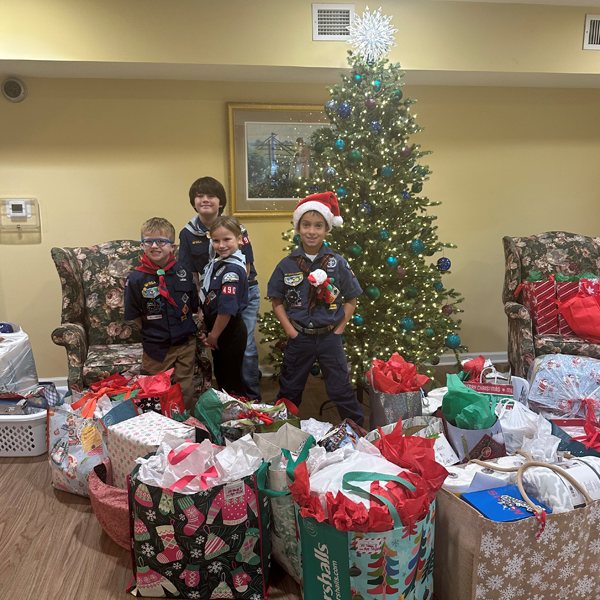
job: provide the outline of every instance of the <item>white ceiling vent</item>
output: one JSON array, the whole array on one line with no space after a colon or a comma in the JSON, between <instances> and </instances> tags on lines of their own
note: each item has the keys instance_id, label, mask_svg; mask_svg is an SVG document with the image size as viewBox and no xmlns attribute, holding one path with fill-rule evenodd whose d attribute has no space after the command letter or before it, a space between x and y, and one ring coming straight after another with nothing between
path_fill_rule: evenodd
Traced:
<instances>
[{"instance_id":1,"label":"white ceiling vent","mask_svg":"<svg viewBox=\"0 0 600 600\"><path fill-rule=\"evenodd\" d=\"M354 18L354 4L312 4L313 41L347 41L350 33L348 29Z\"/></svg>"},{"instance_id":2,"label":"white ceiling vent","mask_svg":"<svg viewBox=\"0 0 600 600\"><path fill-rule=\"evenodd\" d=\"M584 37L583 49L596 50L600 50L600 15L587 14L586 19Z\"/></svg>"}]
</instances>

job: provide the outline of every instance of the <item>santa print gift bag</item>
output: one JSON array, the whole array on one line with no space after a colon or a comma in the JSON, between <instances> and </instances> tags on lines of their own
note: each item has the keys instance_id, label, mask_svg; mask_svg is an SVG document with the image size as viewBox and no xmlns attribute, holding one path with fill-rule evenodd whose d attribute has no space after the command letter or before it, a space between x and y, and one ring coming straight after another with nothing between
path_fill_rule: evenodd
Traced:
<instances>
[{"instance_id":1,"label":"santa print gift bag","mask_svg":"<svg viewBox=\"0 0 600 600\"><path fill-rule=\"evenodd\" d=\"M259 491L256 480L258 473L235 482L208 489L198 493L184 494L138 482L136 476L139 466L129 476L129 505L131 522L133 579L127 591L139 596L200 599L219 598L262 600L266 598L270 563L270 507L267 498ZM269 468L266 462L260 469Z\"/></svg>"}]
</instances>

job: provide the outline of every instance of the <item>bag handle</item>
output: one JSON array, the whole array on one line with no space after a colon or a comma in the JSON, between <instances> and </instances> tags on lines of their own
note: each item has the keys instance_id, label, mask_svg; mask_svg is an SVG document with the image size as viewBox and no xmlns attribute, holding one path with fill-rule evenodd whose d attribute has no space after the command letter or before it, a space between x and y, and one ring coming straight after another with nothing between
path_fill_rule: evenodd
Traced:
<instances>
[{"instance_id":1,"label":"bag handle","mask_svg":"<svg viewBox=\"0 0 600 600\"><path fill-rule=\"evenodd\" d=\"M501 467L495 463L487 462L476 459L473 459L469 462L500 472L517 472L520 467ZM533 459L531 455L525 451L521 450L518 450L514 453L521 455L525 457L528 462L533 462Z\"/></svg>"},{"instance_id":2,"label":"bag handle","mask_svg":"<svg viewBox=\"0 0 600 600\"><path fill-rule=\"evenodd\" d=\"M359 495L369 497L375 497L387 506L394 523L395 528L401 527L402 523L396 508L392 502L385 497L378 494L374 494L350 483L350 481L362 482L369 481L394 481L399 483L412 492L416 491L416 487L410 482L397 476L387 475L378 473L356 472L347 472L342 479L342 486L344 490L351 491Z\"/></svg>"},{"instance_id":3,"label":"bag handle","mask_svg":"<svg viewBox=\"0 0 600 600\"><path fill-rule=\"evenodd\" d=\"M175 450L171 449L168 455L168 462L172 465L177 465L190 455L194 450L200 446L200 443L190 443L187 447L180 451L175 453ZM189 439L185 442L192 442Z\"/></svg>"},{"instance_id":4,"label":"bag handle","mask_svg":"<svg viewBox=\"0 0 600 600\"><path fill-rule=\"evenodd\" d=\"M168 489L172 491L175 491L184 487L189 483L196 478L200 477L200 484L201 488L205 490L209 488L206 482L207 478L214 478L218 476L218 472L215 466L212 466L201 474L192 475L188 475L181 478L171 485Z\"/></svg>"}]
</instances>

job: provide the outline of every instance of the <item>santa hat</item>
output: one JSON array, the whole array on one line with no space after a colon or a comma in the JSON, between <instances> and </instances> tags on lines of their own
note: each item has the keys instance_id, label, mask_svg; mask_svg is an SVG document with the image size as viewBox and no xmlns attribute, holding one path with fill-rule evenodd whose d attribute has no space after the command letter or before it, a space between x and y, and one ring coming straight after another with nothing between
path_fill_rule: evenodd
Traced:
<instances>
[{"instance_id":1,"label":"santa hat","mask_svg":"<svg viewBox=\"0 0 600 600\"><path fill-rule=\"evenodd\" d=\"M324 218L330 230L334 226L340 226L344 223L340 213L337 198L333 192L326 192L317 194L309 195L298 203L293 214L293 220L294 228L298 231L299 222L303 214L309 211L314 211L319 212Z\"/></svg>"}]
</instances>

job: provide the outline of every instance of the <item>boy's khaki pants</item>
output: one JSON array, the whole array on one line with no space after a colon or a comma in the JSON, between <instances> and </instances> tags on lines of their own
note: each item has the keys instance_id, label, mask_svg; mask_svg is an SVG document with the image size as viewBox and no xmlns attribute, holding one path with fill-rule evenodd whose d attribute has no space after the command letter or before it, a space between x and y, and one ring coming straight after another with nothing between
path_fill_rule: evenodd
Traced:
<instances>
[{"instance_id":1,"label":"boy's khaki pants","mask_svg":"<svg viewBox=\"0 0 600 600\"><path fill-rule=\"evenodd\" d=\"M142 361L142 374L150 375L154 375L168 370L174 368L171 380L173 384L180 383L186 409L192 414L194 409L193 386L193 379L195 363L196 343L195 335L191 334L188 339L188 343L176 346L171 346L168 351L164 361L161 362L153 359L143 352Z\"/></svg>"}]
</instances>

